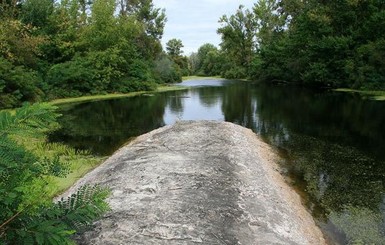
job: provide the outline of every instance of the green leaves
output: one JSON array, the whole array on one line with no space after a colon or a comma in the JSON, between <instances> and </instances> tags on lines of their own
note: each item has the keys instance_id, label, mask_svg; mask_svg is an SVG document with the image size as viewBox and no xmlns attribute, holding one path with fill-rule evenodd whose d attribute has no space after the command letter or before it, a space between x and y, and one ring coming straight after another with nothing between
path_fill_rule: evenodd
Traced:
<instances>
[{"instance_id":1,"label":"green leaves","mask_svg":"<svg viewBox=\"0 0 385 245\"><path fill-rule=\"evenodd\" d=\"M41 104L37 104L29 105L27 104L20 108L16 110L14 114L8 111L0 111L0 135L4 136L12 134L37 134L43 132L52 128L55 123L55 121L59 114L55 113L56 107L46 103Z\"/></svg>"},{"instance_id":2,"label":"green leaves","mask_svg":"<svg viewBox=\"0 0 385 245\"><path fill-rule=\"evenodd\" d=\"M87 185L80 187L76 194L72 194L69 198L63 198L53 207L61 212L58 216L59 220L60 219L67 225L73 229L79 231L84 229L88 226L96 219L109 210L109 207L104 200L108 197L109 193L108 189L103 188L99 186L90 186Z\"/></svg>"},{"instance_id":3,"label":"green leaves","mask_svg":"<svg viewBox=\"0 0 385 245\"><path fill-rule=\"evenodd\" d=\"M59 156L52 159L42 156L36 156L17 143L15 139L20 136L30 135L34 136L42 134L55 127L55 121L58 115L55 111L55 107L48 104L36 104L32 105L25 105L21 108L16 109L14 113L2 111L0 113L0 208L0 244L73 244L71 237L77 230L84 229L95 219L100 217L109 208L105 200L109 192L99 187L83 187L67 200L63 200L56 204L51 202L52 194L54 189L52 177L65 177L69 172L69 165L59 161Z\"/></svg>"}]
</instances>

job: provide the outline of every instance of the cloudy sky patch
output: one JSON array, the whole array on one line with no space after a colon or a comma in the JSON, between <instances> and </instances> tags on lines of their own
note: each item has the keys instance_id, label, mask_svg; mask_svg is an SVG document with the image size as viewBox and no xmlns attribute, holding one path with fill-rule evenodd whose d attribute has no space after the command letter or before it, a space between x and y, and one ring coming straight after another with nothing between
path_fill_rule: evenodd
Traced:
<instances>
[{"instance_id":1,"label":"cloudy sky patch","mask_svg":"<svg viewBox=\"0 0 385 245\"><path fill-rule=\"evenodd\" d=\"M218 20L224 14L229 15L234 14L240 4L248 8L252 7L256 0L242 0L238 1L232 0L162 0L153 0L155 6L166 9L167 21L162 41L164 48L167 41L173 38L181 39L184 46L183 50L186 55L188 55L192 52L196 52L201 45L207 43L211 43L218 46L220 42L220 37L216 32L219 26Z\"/></svg>"}]
</instances>

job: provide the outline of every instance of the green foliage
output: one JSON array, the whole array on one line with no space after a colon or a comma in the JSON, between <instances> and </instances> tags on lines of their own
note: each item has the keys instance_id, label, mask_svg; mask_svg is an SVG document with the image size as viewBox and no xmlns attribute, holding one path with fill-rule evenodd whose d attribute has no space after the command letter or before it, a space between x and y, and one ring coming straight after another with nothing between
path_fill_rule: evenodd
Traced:
<instances>
[{"instance_id":1,"label":"green foliage","mask_svg":"<svg viewBox=\"0 0 385 245\"><path fill-rule=\"evenodd\" d=\"M54 8L52 0L27 0L22 4L21 17L22 21L27 24L31 24L33 26L43 28L49 20Z\"/></svg>"},{"instance_id":2,"label":"green foliage","mask_svg":"<svg viewBox=\"0 0 385 245\"><path fill-rule=\"evenodd\" d=\"M41 83L41 79L37 76L36 72L34 72L21 66L16 66L0 56L0 108L10 108L22 105L21 104L21 101L35 101L39 100L43 93L37 86Z\"/></svg>"},{"instance_id":3,"label":"green foliage","mask_svg":"<svg viewBox=\"0 0 385 245\"><path fill-rule=\"evenodd\" d=\"M47 104L35 104L33 105L26 105L12 113L7 111L0 111L0 210L0 237L3 244L74 244L70 238L73 233L82 229L106 211L108 207L104 200L109 192L98 187L83 187L73 196L56 204L52 203L51 199L55 189L53 185L53 177L65 177L69 171L68 164L61 162L58 157L49 158L37 155L18 144L15 138L28 135L34 136L41 135L55 127L58 114L55 113L55 107Z\"/></svg>"},{"instance_id":4,"label":"green foliage","mask_svg":"<svg viewBox=\"0 0 385 245\"><path fill-rule=\"evenodd\" d=\"M181 49L184 47L181 40L179 39L170 39L166 44L166 49L169 56L173 57L177 57L182 55L183 51Z\"/></svg>"},{"instance_id":5,"label":"green foliage","mask_svg":"<svg viewBox=\"0 0 385 245\"><path fill-rule=\"evenodd\" d=\"M79 96L90 93L93 88L93 82L94 70L89 68L90 63L84 58L80 57L73 60L52 66L48 72L47 76L49 91L53 91L54 97L74 97Z\"/></svg>"},{"instance_id":6,"label":"green foliage","mask_svg":"<svg viewBox=\"0 0 385 245\"><path fill-rule=\"evenodd\" d=\"M243 75L238 78L245 78L248 74L255 49L255 34L256 28L254 14L248 10L244 10L244 6L240 5L238 9L234 15L228 16L222 16L219 21L222 26L216 31L221 35L222 41L220 45L223 51L226 55L226 60L232 67L236 67L231 74ZM245 69L247 72L238 72Z\"/></svg>"},{"instance_id":7,"label":"green foliage","mask_svg":"<svg viewBox=\"0 0 385 245\"><path fill-rule=\"evenodd\" d=\"M174 83L181 82L182 80L182 76L180 72L179 73L180 68L169 58L165 55L164 55L160 57L160 58L156 60L155 65L155 74L158 79L158 82L170 83Z\"/></svg>"},{"instance_id":8,"label":"green foliage","mask_svg":"<svg viewBox=\"0 0 385 245\"><path fill-rule=\"evenodd\" d=\"M223 76L231 78L236 77L250 77L269 82L290 82L316 87L346 87L366 89L385 89L384 47L385 5L380 1L375 0L365 1L353 1L349 0L335 1L325 1L313 0L309 1L291 0L260 0L250 11L241 6L234 15L222 17L219 22L223 25L216 31L221 35L222 41L221 46L223 54L221 71Z\"/></svg>"},{"instance_id":9,"label":"green foliage","mask_svg":"<svg viewBox=\"0 0 385 245\"><path fill-rule=\"evenodd\" d=\"M176 80L181 81L181 76L188 76L190 73L189 62L187 57L182 55L183 53L182 48L184 47L180 39L170 39L166 44L166 50L168 55L170 59L174 64L167 69L165 65L163 65L163 69L160 69L159 62L163 60L163 64L165 64L166 60L163 56L157 63L156 71L158 75L158 78L163 79L167 79L163 82L170 82ZM158 74L163 71L166 71L167 74Z\"/></svg>"},{"instance_id":10,"label":"green foliage","mask_svg":"<svg viewBox=\"0 0 385 245\"><path fill-rule=\"evenodd\" d=\"M274 30L275 42L265 43L262 48L261 55L263 69L255 74L255 76L267 81L271 78L304 84L308 86L326 87L346 87L370 89L384 89L385 76L382 58L384 54L383 46L384 35L382 31L385 21L385 5L377 1L348 1L328 2L312 0L304 4L296 0L290 3L302 11L295 11L288 5L280 10L284 17L291 16L287 30Z\"/></svg>"},{"instance_id":11,"label":"green foliage","mask_svg":"<svg viewBox=\"0 0 385 245\"><path fill-rule=\"evenodd\" d=\"M31 102L56 98L142 90L153 89L155 80L167 79L168 75L155 74L155 60L162 52L160 41L166 20L165 11L155 7L152 0L128 1L101 0L91 1L64 0L57 3L49 0L27 0L20 3L19 9L15 11L14 3L0 4L0 6L9 13L0 16L0 95L1 99L0 108L8 108L20 106L25 101ZM180 73L188 74L187 63L184 58L178 58ZM121 14L116 15L118 8Z\"/></svg>"},{"instance_id":12,"label":"green foliage","mask_svg":"<svg viewBox=\"0 0 385 245\"><path fill-rule=\"evenodd\" d=\"M189 59L191 69L193 73L202 76L211 76L220 75L222 70L223 63L223 55L219 53L219 49L212 44L206 43L201 46L196 54L192 54Z\"/></svg>"}]
</instances>

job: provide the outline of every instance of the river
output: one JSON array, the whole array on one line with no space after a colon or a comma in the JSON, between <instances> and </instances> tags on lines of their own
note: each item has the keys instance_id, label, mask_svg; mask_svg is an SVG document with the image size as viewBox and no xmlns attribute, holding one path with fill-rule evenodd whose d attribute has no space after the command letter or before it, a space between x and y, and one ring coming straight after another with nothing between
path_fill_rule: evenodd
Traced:
<instances>
[{"instance_id":1,"label":"river","mask_svg":"<svg viewBox=\"0 0 385 245\"><path fill-rule=\"evenodd\" d=\"M171 124L179 120L216 120L232 122L251 129L276 149L282 158L282 174L303 198L304 203L311 212L331 244L343 245L348 244L385 244L385 102L362 99L359 95L336 92L314 90L282 85L270 85L239 81L213 80L192 80L183 82L180 86L188 86L187 90L145 94L134 97L62 105L59 110L63 115L60 119L61 129L49 136L51 141L63 142L78 149L87 150L97 155L110 155L130 139L165 125Z\"/></svg>"}]
</instances>

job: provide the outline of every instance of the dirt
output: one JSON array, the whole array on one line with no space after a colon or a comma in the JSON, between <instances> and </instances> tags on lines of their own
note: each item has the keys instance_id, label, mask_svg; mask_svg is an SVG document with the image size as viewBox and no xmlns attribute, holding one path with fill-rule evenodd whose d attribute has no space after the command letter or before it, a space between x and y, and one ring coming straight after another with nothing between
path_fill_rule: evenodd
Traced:
<instances>
[{"instance_id":1,"label":"dirt","mask_svg":"<svg viewBox=\"0 0 385 245\"><path fill-rule=\"evenodd\" d=\"M279 159L276 153L250 130L231 123L210 121L181 121L174 125L161 128L139 137L118 151L99 167L85 176L64 195L68 195L84 184L99 184L111 188L111 195L108 200L112 210L93 225L92 229L78 236L77 241L81 244L214 244L222 245L247 244L326 244L322 234L312 217L301 203L300 198L285 182L276 163Z\"/></svg>"}]
</instances>

